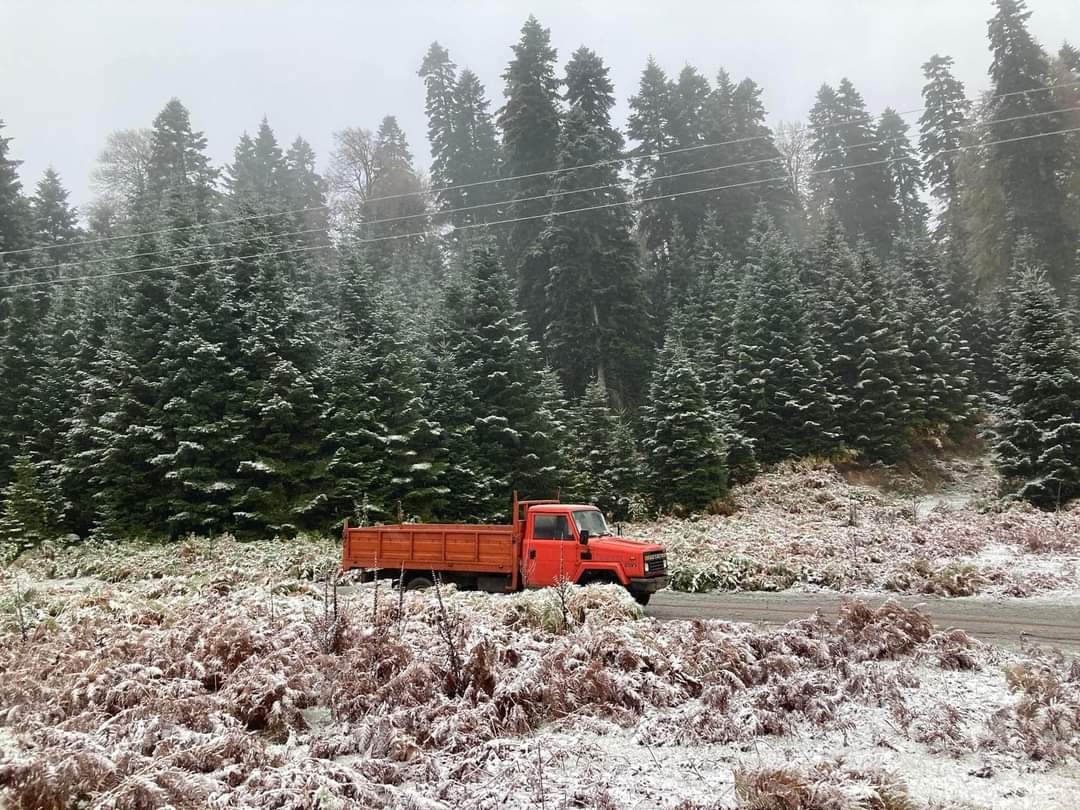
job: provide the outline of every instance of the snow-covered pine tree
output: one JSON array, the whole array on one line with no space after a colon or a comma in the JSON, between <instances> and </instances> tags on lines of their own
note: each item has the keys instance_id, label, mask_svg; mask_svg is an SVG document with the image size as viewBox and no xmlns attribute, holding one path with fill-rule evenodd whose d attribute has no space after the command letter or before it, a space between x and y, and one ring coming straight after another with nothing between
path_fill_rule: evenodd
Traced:
<instances>
[{"instance_id":1,"label":"snow-covered pine tree","mask_svg":"<svg viewBox=\"0 0 1080 810\"><path fill-rule=\"evenodd\" d=\"M734 321L727 399L739 429L753 440L758 459L771 463L784 459L828 452L836 445L833 411L821 366L813 354L805 317L805 301L796 276L792 248L776 228L770 225L758 233L751 249L751 258L745 270Z\"/></svg>"},{"instance_id":2,"label":"snow-covered pine tree","mask_svg":"<svg viewBox=\"0 0 1080 810\"><path fill-rule=\"evenodd\" d=\"M492 485L486 493L485 514L504 514L511 489L537 496L553 492L557 486L557 459L552 441L553 425L543 402L542 365L537 347L529 341L523 317L515 311L510 282L490 245L481 244L472 250L468 262L464 302L456 316L454 343L450 348L451 361L478 409L473 413L474 436L483 475Z\"/></svg>"},{"instance_id":3,"label":"snow-covered pine tree","mask_svg":"<svg viewBox=\"0 0 1080 810\"><path fill-rule=\"evenodd\" d=\"M662 510L700 511L725 494L727 486L725 451L715 415L708 406L704 388L684 350L674 337L669 336L658 355L651 382L649 400L643 411L645 475L650 494L656 507Z\"/></svg>"},{"instance_id":4,"label":"snow-covered pine tree","mask_svg":"<svg viewBox=\"0 0 1080 810\"><path fill-rule=\"evenodd\" d=\"M171 322L162 349L161 419L164 444L153 462L162 476L167 504L166 528L170 536L219 534L232 528L231 503L240 484L236 473L243 454L242 441L246 428L242 407L245 378L236 351L242 336L234 315L231 279L224 277L216 262L205 255L205 248L195 247L192 254L203 253L204 260L177 273L167 303Z\"/></svg>"},{"instance_id":5,"label":"snow-covered pine tree","mask_svg":"<svg viewBox=\"0 0 1080 810\"><path fill-rule=\"evenodd\" d=\"M322 420L328 464L330 514L335 520L348 515L355 521L363 510L369 520L395 522L399 509L406 515L429 517L440 509L446 496L440 479L445 463L438 456L435 441L438 429L427 417L415 350L405 342L398 309L385 290L380 290L370 269L358 257L350 261L341 283L341 307L336 316L336 341L325 357L323 372L329 382Z\"/></svg>"},{"instance_id":6,"label":"snow-covered pine tree","mask_svg":"<svg viewBox=\"0 0 1080 810\"><path fill-rule=\"evenodd\" d=\"M1043 273L1036 269L1021 273L1013 300L1012 328L1005 353L1008 391L996 430L995 457L1008 487L1021 497L1043 508L1055 508L1080 495L1080 344L1058 297Z\"/></svg>"},{"instance_id":7,"label":"snow-covered pine tree","mask_svg":"<svg viewBox=\"0 0 1080 810\"><path fill-rule=\"evenodd\" d=\"M908 448L911 417L904 393L910 390L910 368L901 324L890 304L883 277L876 260L866 249L856 255L838 249L832 253L838 264L822 269L829 281L827 293L819 299L816 320L827 379L842 437L846 446L858 452L863 460L891 463L900 459Z\"/></svg>"},{"instance_id":8,"label":"snow-covered pine tree","mask_svg":"<svg viewBox=\"0 0 1080 810\"><path fill-rule=\"evenodd\" d=\"M237 530L252 537L267 534L290 535L303 526L313 524L323 505L319 454L321 447L319 423L322 396L326 385L318 370L319 355L313 337L309 314L289 274L296 268L288 256L275 255L275 237L285 223L265 218L238 223L232 230L232 241L221 263L224 272L233 282L232 318L240 330L233 361L240 372L240 459L235 472L237 483L230 505Z\"/></svg>"},{"instance_id":9,"label":"snow-covered pine tree","mask_svg":"<svg viewBox=\"0 0 1080 810\"><path fill-rule=\"evenodd\" d=\"M609 394L598 382L589 384L575 411L573 423L571 460L577 476L575 492L583 501L596 504L606 514L620 518L625 517L626 498L634 493L620 491L620 486L628 485L627 466L633 464L634 459L615 458L617 435L620 427L618 418L610 407Z\"/></svg>"},{"instance_id":10,"label":"snow-covered pine tree","mask_svg":"<svg viewBox=\"0 0 1080 810\"><path fill-rule=\"evenodd\" d=\"M48 479L41 476L42 464L29 453L20 452L16 455L11 471L9 482L0 493L0 542L14 546L18 552L61 534L60 522L63 514L62 499L55 479Z\"/></svg>"}]
</instances>

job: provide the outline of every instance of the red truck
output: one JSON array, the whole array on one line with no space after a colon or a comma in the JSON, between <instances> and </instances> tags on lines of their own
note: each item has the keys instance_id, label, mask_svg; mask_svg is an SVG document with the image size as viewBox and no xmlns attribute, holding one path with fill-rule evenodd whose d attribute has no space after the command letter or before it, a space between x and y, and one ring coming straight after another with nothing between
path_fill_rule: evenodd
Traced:
<instances>
[{"instance_id":1,"label":"red truck","mask_svg":"<svg viewBox=\"0 0 1080 810\"><path fill-rule=\"evenodd\" d=\"M622 584L642 606L669 581L664 547L655 543L614 536L596 506L561 503L557 500L518 500L515 492L512 503L512 522L508 525L452 524L402 524L356 528L343 525L342 570L365 569L394 576L403 571L401 586L408 588L430 587L435 575L464 589L478 589L493 592L513 592L523 588L551 586L563 580L581 584L606 582Z\"/></svg>"}]
</instances>

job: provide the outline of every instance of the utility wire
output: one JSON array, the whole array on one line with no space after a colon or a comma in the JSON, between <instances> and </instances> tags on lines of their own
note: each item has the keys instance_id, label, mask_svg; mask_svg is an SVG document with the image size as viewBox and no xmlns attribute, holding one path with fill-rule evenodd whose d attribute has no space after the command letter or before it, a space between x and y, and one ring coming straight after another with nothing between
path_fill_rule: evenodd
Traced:
<instances>
[{"instance_id":1,"label":"utility wire","mask_svg":"<svg viewBox=\"0 0 1080 810\"><path fill-rule=\"evenodd\" d=\"M364 203L404 198L470 188L543 176L551 176L584 169L651 158L662 158L670 155L773 138L771 133L637 154L629 154L619 157L578 165L459 184L432 187L422 191L393 194L368 198ZM232 218L203 223L70 242L59 247L70 248L109 242L121 239L132 239L200 228L213 227L274 217L300 214L329 210L331 206L325 205L263 214ZM1080 85L1080 80L1037 88L965 99L970 102L1050 91L1056 89ZM0 251L0 260L4 257L44 249L39 247ZM825 125L830 129L866 120L861 118L851 118ZM901 117L926 110L926 106L898 112ZM975 127L989 125L998 121L972 123L966 127ZM442 210L434 215L450 213Z\"/></svg>"},{"instance_id":2,"label":"utility wire","mask_svg":"<svg viewBox=\"0 0 1080 810\"><path fill-rule=\"evenodd\" d=\"M639 204L699 194L777 182L787 182L789 178L785 175L772 178L759 179L738 183L657 195L643 198L599 204L573 209L460 226L459 230L493 227L499 225L557 217L598 210ZM0 291L58 284L88 281L107 278L173 270L204 265L215 261L230 262L326 249L322 245L256 253L244 256L230 257L100 274L20 283L12 285L0 286ZM1025 141L1043 137L1080 131L1080 126L1050 132L1034 134L941 150L934 156L1001 144ZM896 158L892 158L809 172L808 176L829 174L897 162ZM429 235L428 230L405 234L398 234L355 240L351 244L363 244Z\"/></svg>"},{"instance_id":3,"label":"utility wire","mask_svg":"<svg viewBox=\"0 0 1080 810\"><path fill-rule=\"evenodd\" d=\"M364 227L467 212L499 206L545 200L552 200L574 194L581 194L620 188L636 181L631 177L609 184L550 192L545 194L466 206L433 213L426 211L420 213L363 221ZM54 264L0 269L0 276L21 272L27 273L73 266L82 266L155 256L163 251L155 250L138 253L59 262ZM777 162L784 160L782 154L771 157L684 171L648 178L648 183ZM943 132L953 132L984 126L1069 112L1080 111L1079 106L1027 114L949 128ZM855 149L893 144L907 139L900 137L830 147L824 151L833 152L842 149ZM281 239L329 232L332 227L328 226L276 234L269 234L264 238ZM201 249L224 247L246 241L243 237L225 241L194 246ZM71 245L57 245L54 249L64 249ZM264 216L285 216L281 213ZM330 248L329 244L318 247Z\"/></svg>"}]
</instances>

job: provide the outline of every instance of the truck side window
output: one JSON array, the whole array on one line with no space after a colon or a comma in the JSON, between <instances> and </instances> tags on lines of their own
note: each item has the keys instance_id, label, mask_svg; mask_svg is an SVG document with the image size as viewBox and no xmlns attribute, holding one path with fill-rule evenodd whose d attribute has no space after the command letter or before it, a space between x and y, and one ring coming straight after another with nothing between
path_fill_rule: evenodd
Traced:
<instances>
[{"instance_id":1,"label":"truck side window","mask_svg":"<svg viewBox=\"0 0 1080 810\"><path fill-rule=\"evenodd\" d=\"M554 539L557 537L556 530L556 515L534 515L533 534L534 539Z\"/></svg>"}]
</instances>

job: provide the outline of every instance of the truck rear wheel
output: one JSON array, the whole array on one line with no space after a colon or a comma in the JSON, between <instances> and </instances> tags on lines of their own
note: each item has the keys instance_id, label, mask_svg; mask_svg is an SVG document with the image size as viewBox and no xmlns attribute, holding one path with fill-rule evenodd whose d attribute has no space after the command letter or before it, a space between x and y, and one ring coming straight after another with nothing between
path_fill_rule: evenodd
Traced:
<instances>
[{"instance_id":1,"label":"truck rear wheel","mask_svg":"<svg viewBox=\"0 0 1080 810\"><path fill-rule=\"evenodd\" d=\"M406 580L405 590L421 590L433 587L433 583L430 578L423 576L414 576Z\"/></svg>"}]
</instances>

